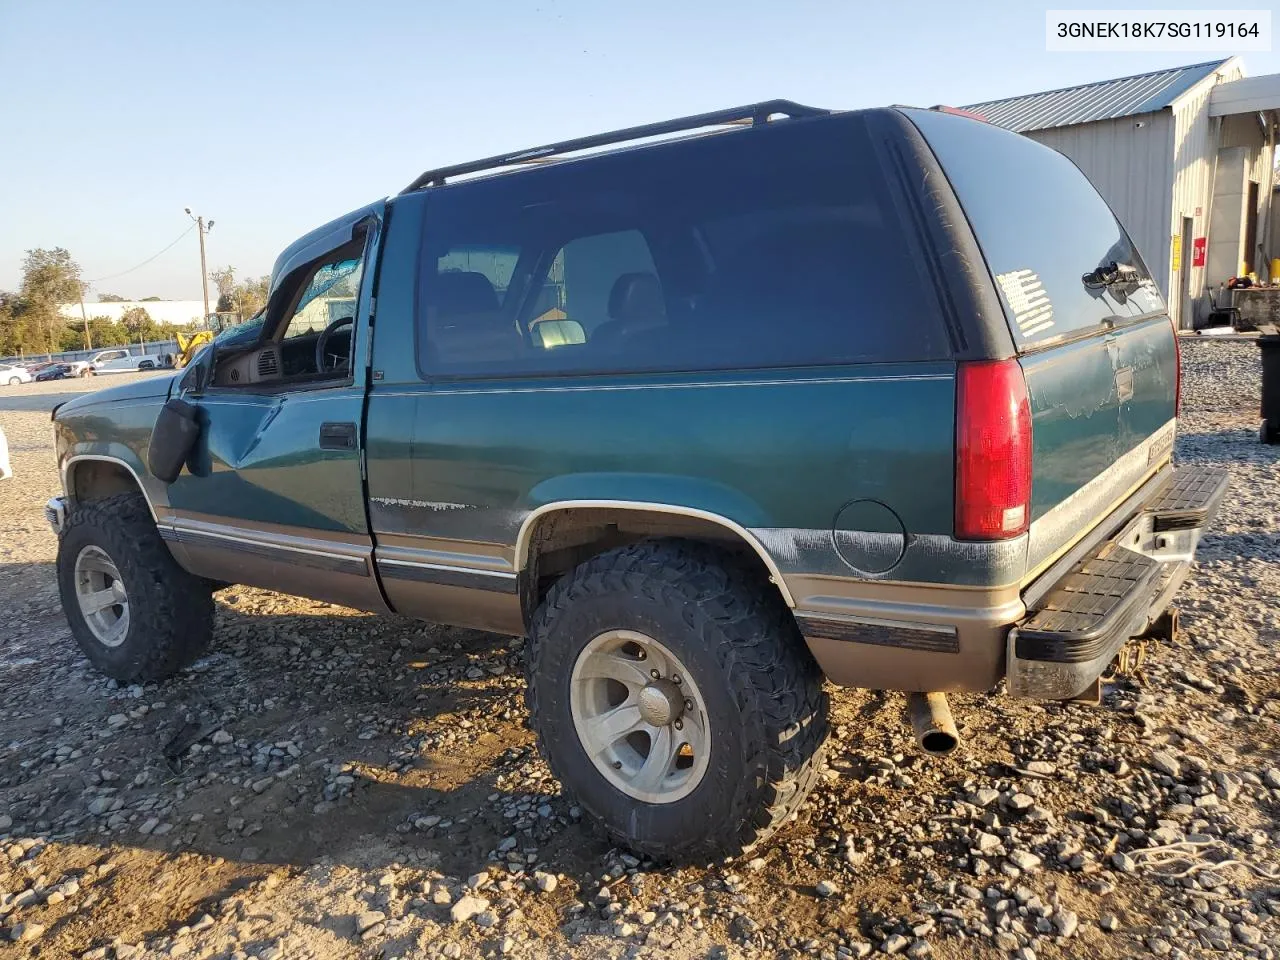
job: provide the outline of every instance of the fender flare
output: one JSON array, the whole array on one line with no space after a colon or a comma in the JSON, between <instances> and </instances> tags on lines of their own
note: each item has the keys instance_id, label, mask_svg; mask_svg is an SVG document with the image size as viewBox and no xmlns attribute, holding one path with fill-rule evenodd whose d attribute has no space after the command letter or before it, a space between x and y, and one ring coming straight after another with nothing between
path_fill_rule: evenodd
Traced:
<instances>
[{"instance_id":1,"label":"fender flare","mask_svg":"<svg viewBox=\"0 0 1280 960\"><path fill-rule=\"evenodd\" d=\"M709 522L725 528L750 547L765 565L769 575L788 607L794 609L796 604L776 562L752 532L736 522L720 514L695 508L666 503L602 499L598 500L566 500L547 503L530 512L522 521L515 547L514 565L518 574L527 567L533 532L539 520L549 514L580 509L607 509L669 514L689 517Z\"/></svg>"}]
</instances>

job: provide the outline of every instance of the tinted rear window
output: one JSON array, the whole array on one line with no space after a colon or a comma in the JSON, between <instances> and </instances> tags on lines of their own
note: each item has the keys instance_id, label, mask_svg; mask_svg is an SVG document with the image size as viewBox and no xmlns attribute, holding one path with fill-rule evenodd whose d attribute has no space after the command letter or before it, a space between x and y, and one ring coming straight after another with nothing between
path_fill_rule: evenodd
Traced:
<instances>
[{"instance_id":1,"label":"tinted rear window","mask_svg":"<svg viewBox=\"0 0 1280 960\"><path fill-rule=\"evenodd\" d=\"M905 111L924 135L952 185L972 227L1000 293L1014 337L1020 347L1034 346L1094 327L1107 320L1164 310L1163 299L1123 227L1083 173L1067 157L1030 139L989 124L939 112ZM1087 286L1082 277L1113 262L1132 271L1130 283Z\"/></svg>"},{"instance_id":2,"label":"tinted rear window","mask_svg":"<svg viewBox=\"0 0 1280 960\"><path fill-rule=\"evenodd\" d=\"M757 130L726 133L436 188L427 199L419 297L419 352L424 371L475 376L742 368L939 359L950 354L936 299L919 275L917 258L892 203L861 117L852 116L816 121L785 121Z\"/></svg>"}]
</instances>

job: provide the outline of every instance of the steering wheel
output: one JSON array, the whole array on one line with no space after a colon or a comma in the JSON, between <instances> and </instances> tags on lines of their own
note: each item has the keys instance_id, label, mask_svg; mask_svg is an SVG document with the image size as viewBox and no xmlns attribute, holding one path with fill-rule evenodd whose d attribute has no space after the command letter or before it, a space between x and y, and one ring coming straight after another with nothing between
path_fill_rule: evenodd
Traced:
<instances>
[{"instance_id":1,"label":"steering wheel","mask_svg":"<svg viewBox=\"0 0 1280 960\"><path fill-rule=\"evenodd\" d=\"M326 355L329 339L339 328L350 325L354 334L354 319L350 317L342 317L331 322L321 333L316 341L315 352L315 360L318 373L336 371L349 364L352 345L349 342L347 356L343 357L336 354ZM333 364L326 363L330 355L333 359Z\"/></svg>"}]
</instances>

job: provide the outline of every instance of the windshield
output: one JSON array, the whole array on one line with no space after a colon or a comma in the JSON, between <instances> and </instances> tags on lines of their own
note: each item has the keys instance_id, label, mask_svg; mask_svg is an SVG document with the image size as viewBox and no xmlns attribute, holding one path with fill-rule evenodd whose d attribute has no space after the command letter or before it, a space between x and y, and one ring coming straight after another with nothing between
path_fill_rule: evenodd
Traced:
<instances>
[{"instance_id":1,"label":"windshield","mask_svg":"<svg viewBox=\"0 0 1280 960\"><path fill-rule=\"evenodd\" d=\"M246 320L242 323L224 328L214 339L214 344L220 347L231 345L246 345L257 340L260 334L264 322L265 308Z\"/></svg>"}]
</instances>

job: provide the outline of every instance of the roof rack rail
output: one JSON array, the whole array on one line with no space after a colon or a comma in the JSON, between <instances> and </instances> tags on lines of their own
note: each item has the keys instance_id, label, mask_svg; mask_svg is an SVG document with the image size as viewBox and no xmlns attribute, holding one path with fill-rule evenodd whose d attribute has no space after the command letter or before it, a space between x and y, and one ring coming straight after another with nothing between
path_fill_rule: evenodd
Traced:
<instances>
[{"instance_id":1,"label":"roof rack rail","mask_svg":"<svg viewBox=\"0 0 1280 960\"><path fill-rule=\"evenodd\" d=\"M780 114L792 118L814 117L830 114L829 110L802 105L788 100L778 99L618 130L526 149L487 158L426 171L400 193L407 194L431 185L441 185L450 177L516 164L542 160L558 155L603 146L713 126L749 122L753 125L765 124L772 115Z\"/></svg>"}]
</instances>

